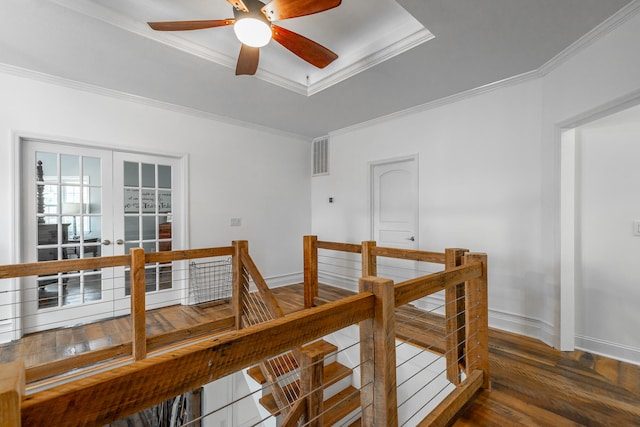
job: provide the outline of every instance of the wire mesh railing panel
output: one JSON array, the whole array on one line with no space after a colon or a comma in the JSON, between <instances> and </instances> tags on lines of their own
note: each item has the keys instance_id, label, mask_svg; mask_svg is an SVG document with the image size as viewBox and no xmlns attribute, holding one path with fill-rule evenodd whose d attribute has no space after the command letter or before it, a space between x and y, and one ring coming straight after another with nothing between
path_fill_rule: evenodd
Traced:
<instances>
[{"instance_id":1,"label":"wire mesh railing panel","mask_svg":"<svg viewBox=\"0 0 640 427\"><path fill-rule=\"evenodd\" d=\"M231 261L231 257L223 259L199 262L192 261L190 264L190 293L193 299L196 304L215 301L227 301L231 298L232 292L231 279L232 281Z\"/></svg>"}]
</instances>

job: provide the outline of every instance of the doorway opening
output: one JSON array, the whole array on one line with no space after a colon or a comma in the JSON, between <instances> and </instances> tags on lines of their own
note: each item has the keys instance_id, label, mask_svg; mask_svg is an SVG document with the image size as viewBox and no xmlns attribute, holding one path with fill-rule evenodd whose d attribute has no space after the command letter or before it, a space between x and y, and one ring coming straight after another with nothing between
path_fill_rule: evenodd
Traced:
<instances>
[{"instance_id":1,"label":"doorway opening","mask_svg":"<svg viewBox=\"0 0 640 427\"><path fill-rule=\"evenodd\" d=\"M640 249L640 198L636 194L636 182L640 181L640 173L633 160L640 155L640 105L631 106L627 103L581 120L561 130L560 217L561 264L560 350L572 350L576 347L591 352L640 364L640 340L627 325L640 323L640 316L635 308L640 301L640 291L637 286L639 276L635 267Z\"/></svg>"}]
</instances>

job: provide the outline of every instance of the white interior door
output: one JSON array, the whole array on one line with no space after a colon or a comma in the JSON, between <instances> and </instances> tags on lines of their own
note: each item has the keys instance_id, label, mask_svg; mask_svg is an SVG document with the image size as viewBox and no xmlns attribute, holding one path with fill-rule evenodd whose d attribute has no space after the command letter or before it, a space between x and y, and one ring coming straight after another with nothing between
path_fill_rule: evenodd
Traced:
<instances>
[{"instance_id":1,"label":"white interior door","mask_svg":"<svg viewBox=\"0 0 640 427\"><path fill-rule=\"evenodd\" d=\"M21 258L24 262L45 261L113 255L113 248L102 244L106 236L112 236L112 216L106 207L111 205L111 152L107 151L30 140L22 143L23 174L20 192L22 203L22 251ZM25 278L21 282L22 296L21 315L23 332L30 332L100 319L111 316L114 285L112 269L104 269Z\"/></svg>"},{"instance_id":2,"label":"white interior door","mask_svg":"<svg viewBox=\"0 0 640 427\"><path fill-rule=\"evenodd\" d=\"M413 156L405 158L379 162L371 164L372 210L372 239L376 241L378 246L408 249L417 249L418 211L417 157ZM397 281L412 273L402 270L415 269L415 263L401 262L389 259L379 260L378 267L378 276L387 277Z\"/></svg>"},{"instance_id":3,"label":"white interior door","mask_svg":"<svg viewBox=\"0 0 640 427\"><path fill-rule=\"evenodd\" d=\"M180 159L126 153L32 140L21 144L22 174L20 191L22 202L21 261L26 262L57 260L126 254L132 247L142 247L148 252L171 250L176 240L175 224L180 223L181 211L175 207L182 202L179 190ZM122 267L26 278L22 280L21 319L23 333L94 321L128 313L130 308L130 289L129 272ZM169 263L148 265L146 269L147 309L182 303L184 276L184 268Z\"/></svg>"},{"instance_id":4,"label":"white interior door","mask_svg":"<svg viewBox=\"0 0 640 427\"><path fill-rule=\"evenodd\" d=\"M114 235L116 239L117 253L128 254L132 248L144 248L145 253L172 250L176 242L174 229L182 216L179 207L177 190L180 165L179 159L138 154L115 152L114 157L114 198L117 202L113 205L114 219ZM185 271L184 263L170 263L164 264L155 263L146 265L146 308L154 308L181 303L183 296L184 280L180 279L180 273ZM130 290L129 269L121 268L118 273L124 275L124 284L116 289L116 314L127 313L130 308Z\"/></svg>"}]
</instances>

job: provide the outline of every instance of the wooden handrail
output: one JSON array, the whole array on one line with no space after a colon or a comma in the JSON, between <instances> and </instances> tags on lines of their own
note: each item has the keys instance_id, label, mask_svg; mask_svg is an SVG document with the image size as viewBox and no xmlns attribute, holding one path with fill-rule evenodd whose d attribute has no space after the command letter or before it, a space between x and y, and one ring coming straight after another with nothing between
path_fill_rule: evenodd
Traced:
<instances>
[{"instance_id":1,"label":"wooden handrail","mask_svg":"<svg viewBox=\"0 0 640 427\"><path fill-rule=\"evenodd\" d=\"M335 242L317 241L315 245L317 249L324 249L344 252L355 253L361 253L361 245L356 244L342 243Z\"/></svg>"},{"instance_id":2,"label":"wooden handrail","mask_svg":"<svg viewBox=\"0 0 640 427\"><path fill-rule=\"evenodd\" d=\"M407 260L426 262L434 263L445 264L445 254L443 253L413 250L395 248L381 247L375 246L377 247L372 248L371 252L373 256L396 258Z\"/></svg>"},{"instance_id":3,"label":"wooden handrail","mask_svg":"<svg viewBox=\"0 0 640 427\"><path fill-rule=\"evenodd\" d=\"M197 258L233 256L234 285L243 268L251 275L261 293L268 293L267 285L248 253L248 243L240 241L229 247L201 249L145 254L142 249L133 250L129 256L120 256L32 263L15 266L0 266L0 278L29 276L108 267L131 266L133 334L131 343L85 355L82 362L95 363L105 355L120 355L129 348L134 357L132 363L30 394L22 399L21 416L23 425L43 425L52 419L59 420L59 425L103 425L280 354L348 326L360 323L361 373L364 385L361 390L364 424L397 426L397 404L395 396L395 308L442 290L447 290L447 301L464 302L465 366L467 380L459 385L453 405L466 401L477 387L490 388L488 348L487 259L485 254L463 254L465 250L450 250L445 257L445 271L394 284L391 280L368 276L360 280L362 293L283 317L276 301L265 300L270 309L276 313L276 319L212 338L203 338L184 347L173 347L170 352L147 356L148 346L156 348L166 343L166 338L158 337L153 345L144 332L144 269L145 263L160 263ZM375 257L402 253L414 260L433 262L440 254L416 251L403 251L376 247L374 241L357 245L316 241L310 245L316 248L339 250L363 254L363 263L368 262L366 271L375 273ZM308 417L322 412L322 403L317 394L303 404L296 404L295 416L303 409ZM304 382L306 391L317 390L318 372L312 372L313 361L302 362L306 373L315 378ZM28 378L43 377L47 366L41 365L21 373ZM446 347L457 357L460 345L459 332ZM456 314L454 323L446 326L448 332L460 330L460 315ZM53 369L59 371L70 365L61 361ZM235 322L230 318L223 323L228 326ZM465 294L461 297L462 282Z\"/></svg>"},{"instance_id":4,"label":"wooden handrail","mask_svg":"<svg viewBox=\"0 0 640 427\"><path fill-rule=\"evenodd\" d=\"M77 259L46 261L18 264L0 265L0 279L24 277L38 275L49 275L73 271L126 266L131 266L131 259L130 255L117 255L100 257ZM233 247L220 247L216 248L211 248L145 253L145 263L166 263L174 261L223 256L231 256L235 253Z\"/></svg>"},{"instance_id":5,"label":"wooden handrail","mask_svg":"<svg viewBox=\"0 0 640 427\"><path fill-rule=\"evenodd\" d=\"M454 268L440 273L436 273L402 282L395 285L395 306L398 307L460 283L473 279L481 277L483 270L482 264L478 262L469 264Z\"/></svg>"},{"instance_id":6,"label":"wooden handrail","mask_svg":"<svg viewBox=\"0 0 640 427\"><path fill-rule=\"evenodd\" d=\"M209 258L225 256L234 256L235 251L233 246L226 246L228 247L205 248L200 249L180 250L171 251L153 252L145 253L145 263L165 263L173 261L189 260L199 258Z\"/></svg>"},{"instance_id":7,"label":"wooden handrail","mask_svg":"<svg viewBox=\"0 0 640 427\"><path fill-rule=\"evenodd\" d=\"M373 316L375 297L370 293L363 293L284 317L236 331L220 337L163 354L36 393L25 398L22 405L22 425L47 425L50 420L55 419L59 426L86 425L102 425L196 388L257 363L261 360L275 356L289 349L306 343Z\"/></svg>"},{"instance_id":8,"label":"wooden handrail","mask_svg":"<svg viewBox=\"0 0 640 427\"><path fill-rule=\"evenodd\" d=\"M19 264L5 265L0 266L0 279L24 277L38 275L48 275L73 271L125 266L130 266L130 255L120 255L118 256L111 256L68 260L46 261Z\"/></svg>"}]
</instances>

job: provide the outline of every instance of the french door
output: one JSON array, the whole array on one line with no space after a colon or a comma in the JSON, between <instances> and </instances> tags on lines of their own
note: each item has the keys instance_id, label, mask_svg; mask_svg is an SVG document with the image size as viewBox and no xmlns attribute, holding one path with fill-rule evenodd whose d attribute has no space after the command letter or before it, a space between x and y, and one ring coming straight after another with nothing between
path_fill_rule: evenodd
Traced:
<instances>
[{"instance_id":1,"label":"french door","mask_svg":"<svg viewBox=\"0 0 640 427\"><path fill-rule=\"evenodd\" d=\"M134 154L27 139L21 144L22 178L20 193L22 197L22 262L72 259L127 254L132 247L142 247L149 252L171 250L177 241L174 229L181 216L176 201L181 200L179 192L180 161L176 158ZM23 333L94 321L128 313L130 308L129 270L119 267L24 278L21 284L22 293L21 316ZM157 307L181 303L182 287L176 284L173 264L146 265L147 307Z\"/></svg>"}]
</instances>

